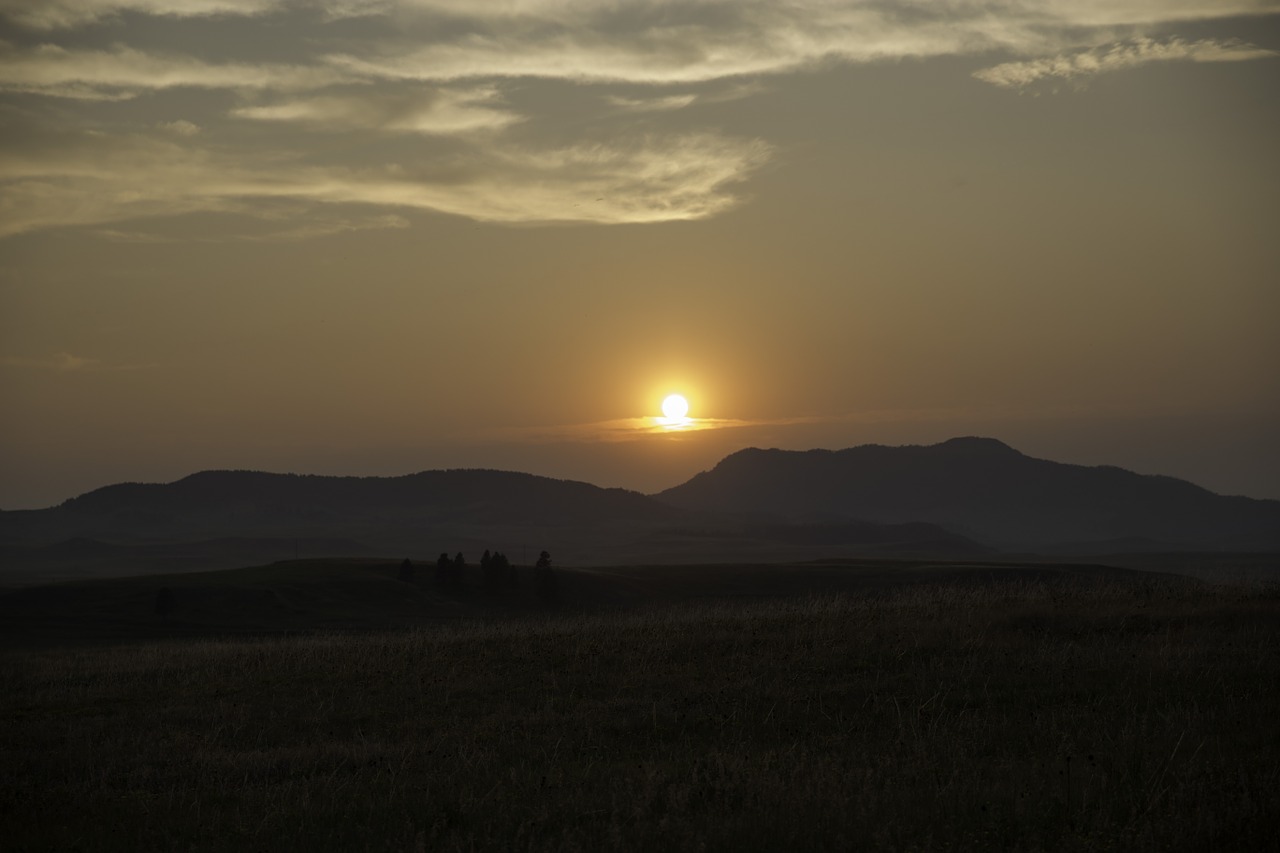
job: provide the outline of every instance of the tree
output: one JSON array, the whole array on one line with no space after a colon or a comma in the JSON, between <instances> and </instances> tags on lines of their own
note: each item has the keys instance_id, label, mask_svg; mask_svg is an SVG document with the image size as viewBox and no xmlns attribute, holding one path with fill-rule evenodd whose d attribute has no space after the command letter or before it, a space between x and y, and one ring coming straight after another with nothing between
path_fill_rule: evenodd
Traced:
<instances>
[{"instance_id":1,"label":"tree","mask_svg":"<svg viewBox=\"0 0 1280 853\"><path fill-rule=\"evenodd\" d=\"M401 563L398 574L398 579L404 582L413 583L416 578L416 570L412 562L407 558Z\"/></svg>"},{"instance_id":2,"label":"tree","mask_svg":"<svg viewBox=\"0 0 1280 853\"><path fill-rule=\"evenodd\" d=\"M441 553L436 563L435 580L437 586L443 589L447 589L453 587L453 562L446 553Z\"/></svg>"},{"instance_id":3,"label":"tree","mask_svg":"<svg viewBox=\"0 0 1280 853\"><path fill-rule=\"evenodd\" d=\"M463 554L459 551L453 559L453 563L451 571L451 585L456 590L461 590L465 586L465 582L467 563Z\"/></svg>"},{"instance_id":4,"label":"tree","mask_svg":"<svg viewBox=\"0 0 1280 853\"><path fill-rule=\"evenodd\" d=\"M554 604L558 599L558 580L551 566L551 555L544 549L540 554L535 567L534 579L536 595L545 603Z\"/></svg>"},{"instance_id":5,"label":"tree","mask_svg":"<svg viewBox=\"0 0 1280 853\"><path fill-rule=\"evenodd\" d=\"M481 559L482 580L485 591L491 594L496 594L501 591L505 577L505 572L502 561L501 554L497 553L492 554L487 549Z\"/></svg>"}]
</instances>

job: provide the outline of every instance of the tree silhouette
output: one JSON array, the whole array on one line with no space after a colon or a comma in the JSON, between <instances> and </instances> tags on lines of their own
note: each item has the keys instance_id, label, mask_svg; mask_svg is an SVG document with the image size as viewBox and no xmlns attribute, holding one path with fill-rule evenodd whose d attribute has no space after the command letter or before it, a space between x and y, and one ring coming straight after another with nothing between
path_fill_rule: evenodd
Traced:
<instances>
[{"instance_id":1,"label":"tree silhouette","mask_svg":"<svg viewBox=\"0 0 1280 853\"><path fill-rule=\"evenodd\" d=\"M449 557L447 553L441 553L436 563L435 580L437 587L444 589L449 589L454 586L453 579L454 579L453 562Z\"/></svg>"},{"instance_id":2,"label":"tree silhouette","mask_svg":"<svg viewBox=\"0 0 1280 853\"><path fill-rule=\"evenodd\" d=\"M496 553L491 554L487 549L481 559L482 580L485 591L491 594L495 594L501 591L505 578L505 572L501 555Z\"/></svg>"},{"instance_id":3,"label":"tree silhouette","mask_svg":"<svg viewBox=\"0 0 1280 853\"><path fill-rule=\"evenodd\" d=\"M416 570L412 562L407 558L401 563L398 574L398 579L404 582L413 583L416 578Z\"/></svg>"},{"instance_id":4,"label":"tree silhouette","mask_svg":"<svg viewBox=\"0 0 1280 853\"><path fill-rule=\"evenodd\" d=\"M551 566L551 555L544 549L540 554L535 567L534 577L535 589L538 598L547 604L555 604L558 599L558 580Z\"/></svg>"}]
</instances>

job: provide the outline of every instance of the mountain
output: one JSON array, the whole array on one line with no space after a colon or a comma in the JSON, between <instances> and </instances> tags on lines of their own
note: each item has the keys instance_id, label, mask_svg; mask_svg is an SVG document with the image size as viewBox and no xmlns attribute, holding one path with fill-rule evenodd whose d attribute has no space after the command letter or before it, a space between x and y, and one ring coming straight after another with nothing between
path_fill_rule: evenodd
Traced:
<instances>
[{"instance_id":1,"label":"mountain","mask_svg":"<svg viewBox=\"0 0 1280 853\"><path fill-rule=\"evenodd\" d=\"M798 523L782 519L763 526L734 516L684 510L635 492L518 473L489 470L443 470L393 477L334 477L239 471L205 471L168 484L124 483L97 489L48 510L0 512L0 583L19 584L66 578L230 568L288 559L347 556L390 557L434 560L440 552L461 553L474 562L483 550L501 550L515 562L531 562L544 547L563 565L788 560L848 555L922 555L968 557L991 550L929 524L886 525L842 519Z\"/></svg>"},{"instance_id":2,"label":"mountain","mask_svg":"<svg viewBox=\"0 0 1280 853\"><path fill-rule=\"evenodd\" d=\"M398 515L462 522L481 522L498 519L508 523L594 523L618 519L664 520L676 514L671 509L635 492L512 472L479 469L427 471L398 477L341 477L266 473L251 471L205 471L170 484L127 483L104 487L65 502L59 509L67 518L100 519L112 529L167 530L199 519L244 527L312 524L323 521L347 523L354 519L371 518L383 521Z\"/></svg>"},{"instance_id":3,"label":"mountain","mask_svg":"<svg viewBox=\"0 0 1280 853\"><path fill-rule=\"evenodd\" d=\"M742 450L687 482L655 496L520 473L489 470L428 471L397 477L339 477L208 470L168 484L124 483L100 488L45 510L0 512L0 585L22 585L52 580L233 568L293 559L351 557L427 560L461 552L474 563L485 549L502 551L516 563L531 563L542 548L551 551L558 565L597 566L789 561L841 557L987 559L997 550L1076 556L1163 551L1280 551L1280 502L1218 496L1182 480L1140 475L1114 467L1084 467L1028 457L994 439L962 438L931 446L890 447L871 445L836 451Z\"/></svg>"},{"instance_id":4,"label":"mountain","mask_svg":"<svg viewBox=\"0 0 1280 853\"><path fill-rule=\"evenodd\" d=\"M794 451L747 449L727 457L714 468L656 496L660 501L679 508L797 519L855 519L879 523L928 522L999 548L1106 553L1141 545L1141 550L1280 550L1280 501L1220 496L1192 484L1169 477L1141 475L1115 467L1085 467L1029 457L994 439L967 437L928 446L867 445L841 450Z\"/></svg>"}]
</instances>

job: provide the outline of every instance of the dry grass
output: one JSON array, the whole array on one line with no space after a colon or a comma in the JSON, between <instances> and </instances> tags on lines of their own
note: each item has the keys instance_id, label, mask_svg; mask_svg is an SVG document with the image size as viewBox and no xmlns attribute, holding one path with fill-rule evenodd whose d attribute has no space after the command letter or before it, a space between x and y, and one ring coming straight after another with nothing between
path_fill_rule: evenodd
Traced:
<instances>
[{"instance_id":1,"label":"dry grass","mask_svg":"<svg viewBox=\"0 0 1280 853\"><path fill-rule=\"evenodd\" d=\"M1214 588L1188 583L1057 585L1013 583L993 586L925 586L868 595L457 625L397 634L210 641L5 653L0 659L0 825L7 849L150 850L532 850L691 849L1257 850L1273 843L1280 826L1280 752L1274 714L1280 705L1280 598L1274 590Z\"/></svg>"}]
</instances>

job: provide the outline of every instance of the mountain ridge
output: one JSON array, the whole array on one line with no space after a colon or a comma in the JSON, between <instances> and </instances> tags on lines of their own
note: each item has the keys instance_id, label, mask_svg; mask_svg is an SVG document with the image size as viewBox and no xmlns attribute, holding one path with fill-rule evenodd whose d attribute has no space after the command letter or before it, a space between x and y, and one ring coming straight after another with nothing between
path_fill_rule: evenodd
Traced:
<instances>
[{"instance_id":1,"label":"mountain ridge","mask_svg":"<svg viewBox=\"0 0 1280 853\"><path fill-rule=\"evenodd\" d=\"M883 525L867 522L749 524L735 516L678 509L635 491L493 469L446 469L389 477L346 477L225 470L200 471L170 483L119 483L92 490L49 509L0 513L0 582L24 583L58 577L79 577L199 568L230 568L288 558L339 556L336 543L346 543L351 555L433 559L441 552L462 553L474 561L483 550L502 550L517 562L545 547L563 564L596 565L817 558L828 554L970 556L990 553L990 549L932 525Z\"/></svg>"},{"instance_id":2,"label":"mountain ridge","mask_svg":"<svg viewBox=\"0 0 1280 853\"><path fill-rule=\"evenodd\" d=\"M1001 548L1051 548L1089 541L1147 538L1174 547L1224 547L1232 550L1280 548L1280 502L1217 494L1190 482L1166 476L1139 474L1113 465L1083 466L1030 457L993 438L962 437L931 445L865 445L837 450L796 451L750 448L736 452L682 484L654 495L660 500L681 508L802 518L817 515L859 519L883 523L926 521Z\"/></svg>"},{"instance_id":3,"label":"mountain ridge","mask_svg":"<svg viewBox=\"0 0 1280 853\"><path fill-rule=\"evenodd\" d=\"M605 565L813 559L839 556L912 555L960 558L997 553L1075 555L1171 551L1280 552L1280 502L1218 495L1192 483L1159 475L1142 475L1113 466L1081 466L1033 458L993 438L963 437L932 445L875 445L802 451L744 448L676 487L654 494L490 468L439 469L394 476L337 476L215 469L197 472L170 483L118 483L92 490L48 509L0 512L0 582L193 568L227 568L288 558L351 555L432 559L441 552L475 554L499 548L518 559L527 548L548 549L564 564Z\"/></svg>"}]
</instances>

